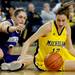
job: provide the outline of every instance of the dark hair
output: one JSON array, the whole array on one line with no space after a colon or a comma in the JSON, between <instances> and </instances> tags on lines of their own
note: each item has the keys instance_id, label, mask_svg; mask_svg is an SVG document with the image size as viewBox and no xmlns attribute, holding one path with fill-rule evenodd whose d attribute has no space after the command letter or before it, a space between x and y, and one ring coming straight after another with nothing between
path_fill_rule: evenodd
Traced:
<instances>
[{"instance_id":1,"label":"dark hair","mask_svg":"<svg viewBox=\"0 0 75 75\"><path fill-rule=\"evenodd\" d=\"M70 2L62 3L60 9L59 8L56 14L57 15L58 14L62 15L63 14L67 16L68 18L69 14L69 6L71 5L75 5L75 3L72 1L68 1Z\"/></svg>"},{"instance_id":2,"label":"dark hair","mask_svg":"<svg viewBox=\"0 0 75 75\"><path fill-rule=\"evenodd\" d=\"M20 12L22 11L25 12L25 10L20 8L20 9L15 10L14 14L15 18L19 13Z\"/></svg>"},{"instance_id":3,"label":"dark hair","mask_svg":"<svg viewBox=\"0 0 75 75\"><path fill-rule=\"evenodd\" d=\"M11 5L9 8L9 9L12 8L15 10L15 7Z\"/></svg>"},{"instance_id":4,"label":"dark hair","mask_svg":"<svg viewBox=\"0 0 75 75\"><path fill-rule=\"evenodd\" d=\"M57 11L56 15L59 15L57 14L62 15L63 14L67 16L69 12L68 7L61 6L61 8Z\"/></svg>"}]
</instances>

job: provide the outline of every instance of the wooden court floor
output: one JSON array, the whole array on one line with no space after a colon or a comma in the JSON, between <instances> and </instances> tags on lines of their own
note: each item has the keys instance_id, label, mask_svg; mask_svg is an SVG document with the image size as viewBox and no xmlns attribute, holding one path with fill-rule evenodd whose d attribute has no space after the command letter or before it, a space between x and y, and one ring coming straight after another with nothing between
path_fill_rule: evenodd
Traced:
<instances>
[{"instance_id":1,"label":"wooden court floor","mask_svg":"<svg viewBox=\"0 0 75 75\"><path fill-rule=\"evenodd\" d=\"M24 70L13 72L1 71L0 70L0 75L75 75L75 72L43 72L30 70L25 70L24 68Z\"/></svg>"}]
</instances>

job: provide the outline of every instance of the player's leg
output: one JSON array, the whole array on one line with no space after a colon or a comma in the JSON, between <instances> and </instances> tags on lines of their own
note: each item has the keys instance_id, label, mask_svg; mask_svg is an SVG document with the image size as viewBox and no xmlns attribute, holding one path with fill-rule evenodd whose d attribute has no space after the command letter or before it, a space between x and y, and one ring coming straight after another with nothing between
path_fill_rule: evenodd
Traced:
<instances>
[{"instance_id":1,"label":"player's leg","mask_svg":"<svg viewBox=\"0 0 75 75\"><path fill-rule=\"evenodd\" d=\"M66 71L75 71L75 60L65 60L64 63L63 70Z\"/></svg>"},{"instance_id":2,"label":"player's leg","mask_svg":"<svg viewBox=\"0 0 75 75\"><path fill-rule=\"evenodd\" d=\"M1 48L0 49L0 67L1 65L4 61L3 57L4 55L4 54Z\"/></svg>"},{"instance_id":3,"label":"player's leg","mask_svg":"<svg viewBox=\"0 0 75 75\"><path fill-rule=\"evenodd\" d=\"M19 56L20 55L11 55L7 53L4 55L4 63L1 64L1 69L4 70L9 70L10 64L9 63L17 60Z\"/></svg>"},{"instance_id":4,"label":"player's leg","mask_svg":"<svg viewBox=\"0 0 75 75\"><path fill-rule=\"evenodd\" d=\"M0 59L3 58L4 54L1 48L0 49Z\"/></svg>"},{"instance_id":5,"label":"player's leg","mask_svg":"<svg viewBox=\"0 0 75 75\"><path fill-rule=\"evenodd\" d=\"M25 57L24 58L20 57L19 57L17 61L14 61L10 63L3 63L1 66L2 71L3 70L7 70L14 71L19 70L23 68L23 65L26 66L32 63L33 61L33 56L31 55L25 55ZM19 59L19 63L18 61Z\"/></svg>"}]
</instances>

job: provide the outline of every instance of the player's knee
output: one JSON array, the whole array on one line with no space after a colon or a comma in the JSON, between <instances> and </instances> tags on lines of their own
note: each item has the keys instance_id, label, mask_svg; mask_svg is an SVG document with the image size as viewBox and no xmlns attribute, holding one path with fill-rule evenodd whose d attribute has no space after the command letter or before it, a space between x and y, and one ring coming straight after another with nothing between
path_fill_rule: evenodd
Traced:
<instances>
[{"instance_id":1,"label":"player's knee","mask_svg":"<svg viewBox=\"0 0 75 75\"><path fill-rule=\"evenodd\" d=\"M4 55L3 51L2 50L1 48L0 51L0 59L2 59Z\"/></svg>"}]
</instances>

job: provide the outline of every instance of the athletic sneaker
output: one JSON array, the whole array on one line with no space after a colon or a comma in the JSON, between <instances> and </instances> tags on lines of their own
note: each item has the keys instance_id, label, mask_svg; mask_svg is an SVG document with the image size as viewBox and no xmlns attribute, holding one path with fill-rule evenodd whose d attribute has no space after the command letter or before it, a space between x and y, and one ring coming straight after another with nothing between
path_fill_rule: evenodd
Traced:
<instances>
[{"instance_id":1,"label":"athletic sneaker","mask_svg":"<svg viewBox=\"0 0 75 75\"><path fill-rule=\"evenodd\" d=\"M16 71L22 69L24 65L19 63L2 63L1 68L1 70L6 71Z\"/></svg>"},{"instance_id":2,"label":"athletic sneaker","mask_svg":"<svg viewBox=\"0 0 75 75\"><path fill-rule=\"evenodd\" d=\"M10 64L8 63L2 63L1 66L1 70L7 71L8 69L9 71Z\"/></svg>"},{"instance_id":3,"label":"athletic sneaker","mask_svg":"<svg viewBox=\"0 0 75 75\"><path fill-rule=\"evenodd\" d=\"M16 71L21 70L24 66L24 64L18 63L11 63L10 67L10 71Z\"/></svg>"}]
</instances>

